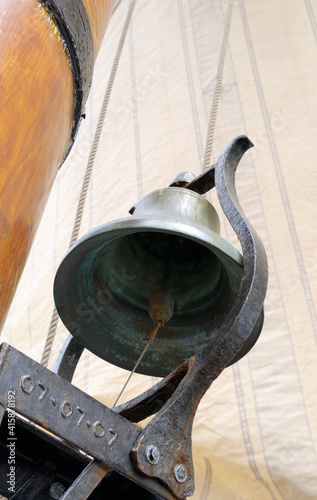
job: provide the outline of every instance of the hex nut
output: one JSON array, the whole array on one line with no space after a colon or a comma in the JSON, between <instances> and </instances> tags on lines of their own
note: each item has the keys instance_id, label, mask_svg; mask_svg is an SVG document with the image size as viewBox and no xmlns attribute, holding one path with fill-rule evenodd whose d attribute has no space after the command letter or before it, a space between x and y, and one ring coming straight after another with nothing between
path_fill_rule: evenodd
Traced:
<instances>
[{"instance_id":1,"label":"hex nut","mask_svg":"<svg viewBox=\"0 0 317 500\"><path fill-rule=\"evenodd\" d=\"M160 456L159 450L153 445L148 445L146 449L146 457L149 463L153 465L155 465L159 462Z\"/></svg>"}]
</instances>

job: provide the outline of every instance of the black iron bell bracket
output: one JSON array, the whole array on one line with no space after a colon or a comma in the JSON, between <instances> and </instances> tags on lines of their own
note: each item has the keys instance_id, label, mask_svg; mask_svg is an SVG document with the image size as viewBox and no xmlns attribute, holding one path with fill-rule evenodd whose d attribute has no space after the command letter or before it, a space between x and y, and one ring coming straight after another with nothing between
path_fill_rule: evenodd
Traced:
<instances>
[{"instance_id":1,"label":"black iron bell bracket","mask_svg":"<svg viewBox=\"0 0 317 500\"><path fill-rule=\"evenodd\" d=\"M191 182L187 187L202 193L215 184L219 201L226 216L238 237L242 248L244 264L244 274L241 280L239 291L233 306L225 321L220 328L215 341L211 342L200 352L183 363L172 373L147 392L116 409L122 415L133 421L138 421L154 413L157 413L137 438L132 451L132 457L135 468L147 476L159 478L178 499L183 499L194 493L194 475L191 446L191 436L193 420L200 400L212 383L227 366L243 346L250 333L263 321L263 304L266 292L268 275L266 254L262 243L243 212L238 200L235 188L235 171L242 156L253 145L246 136L240 136L231 142L222 153L216 165Z\"/></svg>"},{"instance_id":2,"label":"black iron bell bracket","mask_svg":"<svg viewBox=\"0 0 317 500\"><path fill-rule=\"evenodd\" d=\"M52 372L7 344L2 344L0 351L0 421L4 417L6 408L10 412L13 395L18 428L38 425L36 433L43 442L50 441L52 449L64 448L66 452L75 454L77 463L84 461L87 466L62 496L63 500L87 499L110 469L114 470L153 493L167 500L177 499L182 500L194 493L194 474L191 445L191 436L194 417L200 400L212 383L237 355L254 329L260 331L263 318L263 306L267 285L267 262L263 245L244 214L238 201L235 188L235 171L242 156L252 145L248 138L242 135L231 142L224 150L215 166L209 169L184 186L202 194L215 186L220 203L241 244L243 256L243 275L235 302L213 341L202 350L184 362L174 371L145 393L118 407L111 409L79 390L70 383L84 347L70 334L60 354ZM20 483L19 490L11 497L18 500L34 497L34 492L49 485L55 473L51 466L43 464L35 467L33 476ZM156 414L142 431L135 423ZM31 450L22 447L22 452L32 455ZM78 450L85 452L85 458ZM49 437L43 430L49 431Z\"/></svg>"},{"instance_id":3,"label":"black iron bell bracket","mask_svg":"<svg viewBox=\"0 0 317 500\"><path fill-rule=\"evenodd\" d=\"M156 414L146 427L138 435L132 448L131 456L134 467L143 477L157 479L165 485L173 496L181 500L194 493L194 474L191 445L191 436L194 417L200 400L212 383L230 363L243 346L253 329L260 329L260 325L263 321L263 304L266 292L268 275L266 254L262 243L243 212L238 200L235 187L235 172L242 156L253 145L246 136L239 136L225 148L217 163L184 187L203 194L215 186L220 204L224 213L234 230L241 244L243 256L243 273L238 294L229 314L217 333L216 340L211 342L200 352L184 362L178 368L149 390L137 397L113 410L132 422L137 422L151 415ZM70 381L84 347L70 335L54 367L55 372Z\"/></svg>"}]
</instances>

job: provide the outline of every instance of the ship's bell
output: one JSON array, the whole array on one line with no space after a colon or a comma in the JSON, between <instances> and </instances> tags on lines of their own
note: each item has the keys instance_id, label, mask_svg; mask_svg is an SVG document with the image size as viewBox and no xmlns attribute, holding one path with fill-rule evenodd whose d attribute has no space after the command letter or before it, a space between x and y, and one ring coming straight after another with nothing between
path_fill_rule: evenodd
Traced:
<instances>
[{"instance_id":1,"label":"ship's bell","mask_svg":"<svg viewBox=\"0 0 317 500\"><path fill-rule=\"evenodd\" d=\"M64 324L77 340L96 355L115 365L131 371L155 325L149 315L149 298L153 291L166 288L174 302L174 310L172 318L162 326L139 366L136 372L161 377L167 375L186 359L198 352L217 336L217 332L227 316L237 295L243 274L243 257L219 235L220 227L218 215L212 205L201 195L181 187L169 187L150 193L137 204L132 216L105 224L93 230L76 242L64 258L56 274L54 289L56 307ZM238 360L249 351L259 336L262 325L257 325L232 362Z\"/></svg>"}]
</instances>

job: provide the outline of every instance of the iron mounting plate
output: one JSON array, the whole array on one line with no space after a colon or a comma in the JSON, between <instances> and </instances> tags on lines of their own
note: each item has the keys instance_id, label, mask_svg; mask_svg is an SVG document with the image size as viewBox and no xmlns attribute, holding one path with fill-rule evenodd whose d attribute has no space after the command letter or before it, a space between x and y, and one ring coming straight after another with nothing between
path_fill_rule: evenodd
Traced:
<instances>
[{"instance_id":1,"label":"iron mounting plate","mask_svg":"<svg viewBox=\"0 0 317 500\"><path fill-rule=\"evenodd\" d=\"M14 411L80 450L84 451L92 457L111 467L118 472L152 492L167 500L176 499L158 480L140 475L134 470L130 456L131 449L140 433L141 429L65 380L6 343L0 345L0 405L4 408L8 408L9 394L14 394Z\"/></svg>"}]
</instances>

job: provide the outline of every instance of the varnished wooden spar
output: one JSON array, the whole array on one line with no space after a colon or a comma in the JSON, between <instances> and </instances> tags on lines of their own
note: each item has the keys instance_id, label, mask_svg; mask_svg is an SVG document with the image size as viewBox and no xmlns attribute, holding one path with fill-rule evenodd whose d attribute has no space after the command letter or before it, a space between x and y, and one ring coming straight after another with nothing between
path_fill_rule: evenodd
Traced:
<instances>
[{"instance_id":1,"label":"varnished wooden spar","mask_svg":"<svg viewBox=\"0 0 317 500\"><path fill-rule=\"evenodd\" d=\"M91 27L93 40L94 44L95 58L96 59L107 26L114 6L115 1L103 0L83 0L90 23Z\"/></svg>"},{"instance_id":2,"label":"varnished wooden spar","mask_svg":"<svg viewBox=\"0 0 317 500\"><path fill-rule=\"evenodd\" d=\"M3 324L26 260L57 171L72 143L89 88L89 68L96 57L114 5L115 0L65 0L61 1L37 0L2 0L0 15L0 152L1 156L0 173L0 330ZM89 36L91 40L92 53L79 46L82 39L89 46ZM86 26L78 28L86 32L76 33L79 20L87 19ZM72 17L75 23L69 22Z\"/></svg>"}]
</instances>

